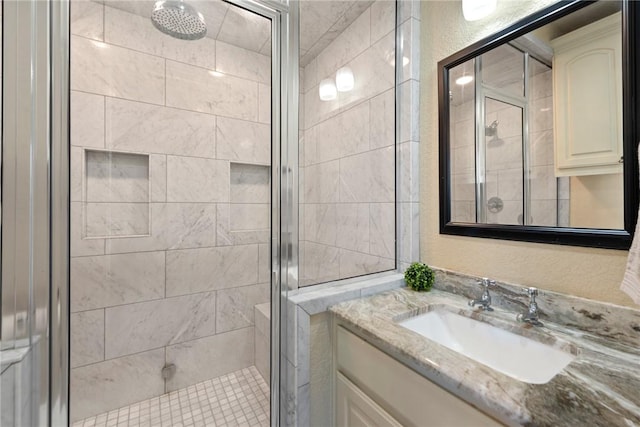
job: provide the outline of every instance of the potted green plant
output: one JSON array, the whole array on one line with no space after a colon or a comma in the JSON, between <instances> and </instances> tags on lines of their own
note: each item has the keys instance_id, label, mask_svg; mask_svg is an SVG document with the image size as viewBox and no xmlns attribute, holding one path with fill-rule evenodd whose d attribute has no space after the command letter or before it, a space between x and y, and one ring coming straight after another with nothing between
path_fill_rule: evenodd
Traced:
<instances>
[{"instance_id":1,"label":"potted green plant","mask_svg":"<svg viewBox=\"0 0 640 427\"><path fill-rule=\"evenodd\" d=\"M404 274L405 281L408 287L416 291L428 291L432 288L435 278L433 270L425 264L420 262L413 262L407 269Z\"/></svg>"}]
</instances>

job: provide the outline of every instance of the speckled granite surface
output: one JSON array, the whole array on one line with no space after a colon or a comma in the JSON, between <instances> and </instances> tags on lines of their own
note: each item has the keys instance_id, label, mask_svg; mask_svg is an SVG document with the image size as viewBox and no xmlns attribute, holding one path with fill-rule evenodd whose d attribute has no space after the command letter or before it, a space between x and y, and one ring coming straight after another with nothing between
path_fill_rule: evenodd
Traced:
<instances>
[{"instance_id":1,"label":"speckled granite surface","mask_svg":"<svg viewBox=\"0 0 640 427\"><path fill-rule=\"evenodd\" d=\"M437 270L435 289L427 293L417 293L404 288L339 304L330 308L340 323L388 354L497 419L509 425L552 426L640 426L640 311L544 291L538 298L544 327L534 327L516 322L515 315L524 310L528 300L519 287L501 283L492 291L494 312L485 313L467 306L468 298L479 297L481 290L474 278ZM505 328L519 334L577 353L577 357L548 383L540 385L523 383L438 344L400 326L396 322L432 309L437 306Z\"/></svg>"}]
</instances>

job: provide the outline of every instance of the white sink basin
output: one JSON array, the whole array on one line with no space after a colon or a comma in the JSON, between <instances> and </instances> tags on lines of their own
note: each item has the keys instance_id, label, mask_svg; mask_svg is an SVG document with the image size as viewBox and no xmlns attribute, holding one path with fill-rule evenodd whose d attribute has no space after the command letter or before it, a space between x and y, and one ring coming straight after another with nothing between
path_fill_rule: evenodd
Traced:
<instances>
[{"instance_id":1,"label":"white sink basin","mask_svg":"<svg viewBox=\"0 0 640 427\"><path fill-rule=\"evenodd\" d=\"M424 314L416 316L398 323L402 326L415 332L446 347L518 380L534 384L543 384L549 381L569 364L576 357L570 353L508 331L492 325L450 312L443 309L435 309Z\"/></svg>"}]
</instances>

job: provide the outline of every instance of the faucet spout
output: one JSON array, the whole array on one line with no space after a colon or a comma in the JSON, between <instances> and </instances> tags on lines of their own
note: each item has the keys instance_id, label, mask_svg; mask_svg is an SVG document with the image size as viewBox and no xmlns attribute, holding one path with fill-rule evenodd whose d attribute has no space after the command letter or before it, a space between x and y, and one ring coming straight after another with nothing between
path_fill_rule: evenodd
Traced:
<instances>
[{"instance_id":1,"label":"faucet spout","mask_svg":"<svg viewBox=\"0 0 640 427\"><path fill-rule=\"evenodd\" d=\"M479 306L481 310L488 311L493 311L493 308L491 306L492 301L491 296L489 292L489 287L495 286L495 281L483 278L481 282L477 282L484 287L483 293L479 299L473 299L468 302L468 305L472 307Z\"/></svg>"},{"instance_id":2,"label":"faucet spout","mask_svg":"<svg viewBox=\"0 0 640 427\"><path fill-rule=\"evenodd\" d=\"M536 326L543 326L543 323L539 319L539 310L536 298L539 294L538 288L530 287L525 289L525 292L529 295L530 299L527 312L519 314L516 317L517 321L527 323Z\"/></svg>"}]
</instances>

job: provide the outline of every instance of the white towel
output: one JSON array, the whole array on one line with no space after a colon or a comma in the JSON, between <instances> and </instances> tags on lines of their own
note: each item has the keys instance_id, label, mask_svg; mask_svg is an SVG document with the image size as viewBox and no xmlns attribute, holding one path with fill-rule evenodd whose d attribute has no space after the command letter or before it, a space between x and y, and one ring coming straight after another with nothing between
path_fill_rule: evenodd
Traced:
<instances>
[{"instance_id":1,"label":"white towel","mask_svg":"<svg viewBox=\"0 0 640 427\"><path fill-rule=\"evenodd\" d=\"M636 224L635 232L631 247L630 248L626 268L621 287L621 290L627 293L635 303L640 305L640 219ZM640 158L640 145L639 147L639 160Z\"/></svg>"}]
</instances>

